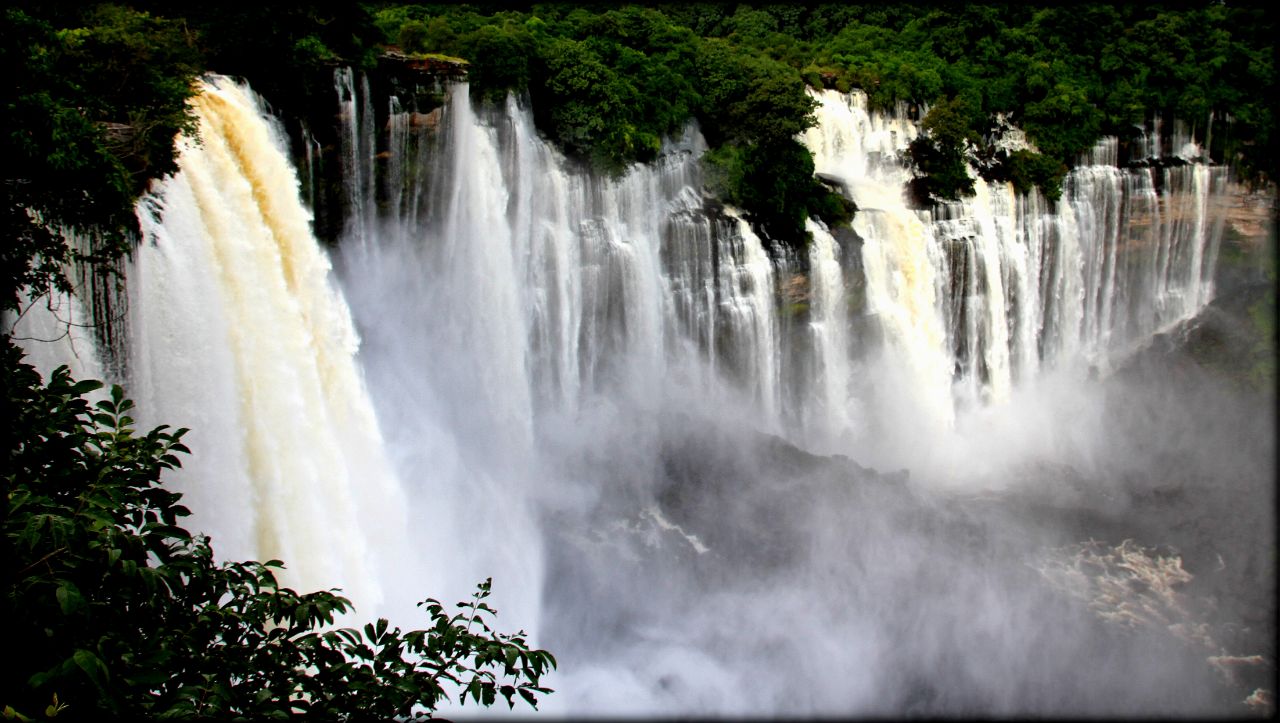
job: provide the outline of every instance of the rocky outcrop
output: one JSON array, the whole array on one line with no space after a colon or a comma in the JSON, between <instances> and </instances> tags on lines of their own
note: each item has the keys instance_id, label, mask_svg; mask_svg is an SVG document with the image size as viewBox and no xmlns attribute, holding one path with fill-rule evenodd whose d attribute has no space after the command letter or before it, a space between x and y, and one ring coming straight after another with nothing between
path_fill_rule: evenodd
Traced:
<instances>
[{"instance_id":1,"label":"rocky outcrop","mask_svg":"<svg viewBox=\"0 0 1280 723\"><path fill-rule=\"evenodd\" d=\"M468 60L437 54L408 54L395 47L388 47L380 57L384 63L398 66L411 72L434 78L457 79L464 79L467 74Z\"/></svg>"},{"instance_id":2,"label":"rocky outcrop","mask_svg":"<svg viewBox=\"0 0 1280 723\"><path fill-rule=\"evenodd\" d=\"M1251 190L1240 184L1232 183L1229 187L1225 202L1221 210L1229 229L1239 238L1242 245L1256 247L1263 245L1268 237L1274 233L1276 210L1276 189L1273 187Z\"/></svg>"},{"instance_id":3,"label":"rocky outcrop","mask_svg":"<svg viewBox=\"0 0 1280 723\"><path fill-rule=\"evenodd\" d=\"M313 229L317 237L326 244L335 244L344 231L344 221L348 216L348 194L344 191L343 148L351 139L342 137L343 114L348 112L333 89L317 95L298 116L285 124L291 140L293 161L299 169L305 196L313 212ZM375 68L357 73L352 90L358 107L367 108L374 127L385 129L392 113L391 98L396 98L396 113L407 113L410 127L432 130L439 124L449 85L467 77L466 60L441 55L407 54L392 46L382 53ZM358 142L372 142L375 147L366 150L382 163L391 158L386 132L376 132ZM323 69L312 82L316 87L335 88L337 67Z\"/></svg>"}]
</instances>

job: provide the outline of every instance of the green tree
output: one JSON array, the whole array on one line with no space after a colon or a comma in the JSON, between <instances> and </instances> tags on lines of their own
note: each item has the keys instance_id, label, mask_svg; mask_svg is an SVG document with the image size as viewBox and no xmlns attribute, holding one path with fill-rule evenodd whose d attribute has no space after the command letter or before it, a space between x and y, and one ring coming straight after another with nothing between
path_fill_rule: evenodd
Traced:
<instances>
[{"instance_id":1,"label":"green tree","mask_svg":"<svg viewBox=\"0 0 1280 723\"><path fill-rule=\"evenodd\" d=\"M426 24L418 20L409 20L401 25L396 36L397 43L403 51L410 53L420 53L428 50L427 40L428 28Z\"/></svg>"},{"instance_id":2,"label":"green tree","mask_svg":"<svg viewBox=\"0 0 1280 723\"><path fill-rule=\"evenodd\" d=\"M255 90L268 98L276 111L294 117L305 117L317 105L332 103L333 84L332 69L338 65L348 65L364 71L376 67L382 35L364 3L341 2L317 4L234 3L180 3L146 0L137 4L148 7L151 12L189 29L202 60L201 70L246 78Z\"/></svg>"},{"instance_id":3,"label":"green tree","mask_svg":"<svg viewBox=\"0 0 1280 723\"><path fill-rule=\"evenodd\" d=\"M301 594L276 584L280 561L215 563L208 537L194 537L178 524L189 512L161 482L162 472L179 466L184 430L160 427L141 435L132 428L131 405L118 385L94 405L85 396L103 387L98 381L74 381L64 366L52 373L46 385L8 338L3 341L5 515L0 523L4 583L0 611L10 628L7 674L0 678L0 704L27 714L54 704L76 718L135 717L265 718L301 714L330 720L425 718L452 694L488 707L500 696L512 707L517 697L536 707L538 695L551 692L540 680L556 663L550 652L528 648L523 631L512 635L492 630L488 580L452 616L433 598L420 603L431 623L425 629L403 632L381 619L360 629L331 629L336 615L352 610L349 602L332 591Z\"/></svg>"},{"instance_id":4,"label":"green tree","mask_svg":"<svg viewBox=\"0 0 1280 723\"><path fill-rule=\"evenodd\" d=\"M954 200L974 194L974 183L968 172L967 147L979 140L971 128L971 108L960 98L943 99L933 106L922 121L923 134L912 141L908 148L908 155L916 175L912 183L912 189L917 201L923 203L931 199Z\"/></svg>"},{"instance_id":5,"label":"green tree","mask_svg":"<svg viewBox=\"0 0 1280 723\"><path fill-rule=\"evenodd\" d=\"M93 236L92 257L113 258L127 250L127 238L136 225L132 205L151 179L172 171L174 137L195 127L186 105L198 67L197 56L178 24L114 4L61 8L62 15L52 16L52 10L9 6L0 12L0 58L7 80L2 91L5 112L0 119L0 155L3 159L3 224L0 228L0 309L16 309L19 290L25 287L39 292L54 286L69 288L61 269L78 253L65 244L64 228Z\"/></svg>"},{"instance_id":6,"label":"green tree","mask_svg":"<svg viewBox=\"0 0 1280 723\"><path fill-rule=\"evenodd\" d=\"M540 71L533 93L535 104L542 106L537 112L554 134L554 138L571 152L586 157L594 156L611 170L619 170L624 162L632 159L618 148L607 146L617 142L619 124L624 124L629 109L639 98L634 86L601 59L595 48L600 44L556 37L539 48Z\"/></svg>"},{"instance_id":7,"label":"green tree","mask_svg":"<svg viewBox=\"0 0 1280 723\"><path fill-rule=\"evenodd\" d=\"M807 216L816 216L832 227L849 223L857 208L854 204L815 179L812 155L797 140L786 139L774 142L744 145L728 144L708 152L703 159L708 185L716 195L745 210L747 217L768 238L783 244L802 249L809 239L804 225Z\"/></svg>"},{"instance_id":8,"label":"green tree","mask_svg":"<svg viewBox=\"0 0 1280 723\"><path fill-rule=\"evenodd\" d=\"M1068 171L1067 167L1060 161L1052 157L1025 149L1018 149L1009 154L1006 160L989 179L1006 180L1010 182L1018 193L1028 193L1034 188L1039 188L1048 200L1055 201L1061 197L1062 189L1062 182Z\"/></svg>"},{"instance_id":9,"label":"green tree","mask_svg":"<svg viewBox=\"0 0 1280 723\"><path fill-rule=\"evenodd\" d=\"M520 91L530 82L530 59L534 54L534 42L528 31L521 25L509 23L501 26L487 24L459 39L460 52L470 60L469 78L475 88L483 95L492 99L504 97L508 90Z\"/></svg>"}]
</instances>

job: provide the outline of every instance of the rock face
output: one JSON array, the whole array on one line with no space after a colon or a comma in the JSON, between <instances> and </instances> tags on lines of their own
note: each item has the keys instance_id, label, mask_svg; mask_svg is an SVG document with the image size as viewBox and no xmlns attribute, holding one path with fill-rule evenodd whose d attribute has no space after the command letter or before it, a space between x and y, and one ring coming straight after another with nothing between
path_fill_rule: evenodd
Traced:
<instances>
[{"instance_id":1,"label":"rock face","mask_svg":"<svg viewBox=\"0 0 1280 723\"><path fill-rule=\"evenodd\" d=\"M468 62L462 59L439 55L409 55L393 47L387 49L380 58L386 63L399 65L404 69L428 78L437 78L462 79L466 77Z\"/></svg>"},{"instance_id":2,"label":"rock face","mask_svg":"<svg viewBox=\"0 0 1280 723\"><path fill-rule=\"evenodd\" d=\"M1252 190L1240 184L1232 183L1229 188L1229 201L1222 210L1229 228L1239 238L1242 245L1249 247L1260 247L1275 233L1276 209L1276 191L1274 187Z\"/></svg>"},{"instance_id":3,"label":"rock face","mask_svg":"<svg viewBox=\"0 0 1280 723\"><path fill-rule=\"evenodd\" d=\"M384 164L392 161L392 154L386 145L389 134L381 132L357 139L343 138L344 115L371 115L377 128L386 129L393 112L407 112L410 127L434 130L440 122L440 109L444 104L448 84L466 79L467 61L445 56L411 56L392 48L382 54L374 71L358 74L347 90L341 90L338 78L351 71L341 68L325 69L326 77L315 84L334 89L332 93L312 100L302 117L283 119L290 139L294 164L299 169L304 193L314 215L313 224L315 236L327 244L336 244L344 229L345 220L352 216L344 186L342 154L353 144L368 144L369 148L361 148Z\"/></svg>"}]
</instances>

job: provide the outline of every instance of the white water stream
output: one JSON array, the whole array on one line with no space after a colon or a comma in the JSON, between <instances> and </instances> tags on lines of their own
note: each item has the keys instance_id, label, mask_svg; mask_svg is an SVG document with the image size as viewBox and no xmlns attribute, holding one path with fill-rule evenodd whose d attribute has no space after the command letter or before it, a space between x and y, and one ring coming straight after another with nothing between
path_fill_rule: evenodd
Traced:
<instances>
[{"instance_id":1,"label":"white water stream","mask_svg":"<svg viewBox=\"0 0 1280 723\"><path fill-rule=\"evenodd\" d=\"M200 121L200 142L183 141L179 157L180 173L160 184L138 207L144 240L128 273L131 315L130 386L148 423L179 419L193 430L185 440L194 454L175 481L195 512L193 527L213 533L215 549L228 558L285 559L285 583L308 589L336 585L368 607L377 607L406 529L403 497L386 459L378 424L355 359L357 340L345 301L331 278L329 261L310 233L309 214L300 201L297 175L282 152L281 139L247 89L214 79L194 101Z\"/></svg>"}]
</instances>

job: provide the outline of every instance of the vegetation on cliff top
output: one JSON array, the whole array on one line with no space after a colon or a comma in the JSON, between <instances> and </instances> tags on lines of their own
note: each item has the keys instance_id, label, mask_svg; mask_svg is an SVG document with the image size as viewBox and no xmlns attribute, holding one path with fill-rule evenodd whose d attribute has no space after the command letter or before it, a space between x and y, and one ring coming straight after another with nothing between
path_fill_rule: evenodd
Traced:
<instances>
[{"instance_id":1,"label":"vegetation on cliff top","mask_svg":"<svg viewBox=\"0 0 1280 723\"><path fill-rule=\"evenodd\" d=\"M1188 122L1213 158L1231 163L1247 179L1260 182L1275 177L1271 101L1275 94L1272 13L1255 7L1206 2L1123 6L947 5L691 3L599 7L562 3L532 4L517 10L474 5L378 3L371 7L384 41L412 50L434 50L469 58L474 91L487 97L528 89L541 128L567 150L611 170L653 157L660 137L677 131L688 118L697 118L712 147L722 197L744 207L752 221L773 239L794 243L803 236L803 217L810 213L838 223L849 211L811 179L812 158L792 147L795 133L812 123L804 85L865 90L873 107L930 109L923 117L926 132L908 152L917 179L912 188L921 204L972 193L966 162L976 157L984 174L1057 199L1066 170L1104 134L1129 141L1154 113ZM1037 150L997 151L990 141L997 113L1023 128Z\"/></svg>"},{"instance_id":2,"label":"vegetation on cliff top","mask_svg":"<svg viewBox=\"0 0 1280 723\"><path fill-rule=\"evenodd\" d=\"M173 145L177 134L194 128L186 106L199 65L199 56L189 47L179 24L116 5L85 6L76 11L58 5L35 12L13 4L0 12L0 53L6 77L3 92L4 114L0 121L0 155L3 159L3 242L0 246L0 309L16 309L20 288L46 289L52 284L66 288L61 265L75 253L110 258L124 252L128 233L136 227L132 205L151 179L175 169ZM60 226L93 233L95 243L87 250L72 251L65 243Z\"/></svg>"},{"instance_id":3,"label":"vegetation on cliff top","mask_svg":"<svg viewBox=\"0 0 1280 723\"><path fill-rule=\"evenodd\" d=\"M724 199L742 206L763 234L786 244L804 239L804 218L816 214L835 224L848 219L846 206L830 198L833 194L813 177L812 160L794 137L813 123L813 106L798 70L729 40L702 37L653 8L630 6L599 11L573 6L539 6L527 12L485 12L470 6L397 5L381 8L374 17L385 38L408 52L434 51L468 58L471 87L482 98L499 99L509 91L528 92L538 127L567 152L607 172L620 172L630 163L650 160L660 151L660 138L678 133L694 117L717 153L716 187Z\"/></svg>"},{"instance_id":4,"label":"vegetation on cliff top","mask_svg":"<svg viewBox=\"0 0 1280 723\"><path fill-rule=\"evenodd\" d=\"M10 183L66 167L72 184L54 182L22 199L28 209L76 184L115 189L94 202L118 211L128 227L129 201L147 179L171 167L172 133L184 127L182 101L198 68L245 77L279 109L295 113L333 91L325 70L341 62L369 70L384 44L467 59L472 87L483 98L528 91L540 129L570 153L611 172L655 156L661 139L696 118L714 151L716 189L724 199L742 206L758 229L777 242L803 243L803 217L814 214L834 224L847 220L851 209L811 176L812 160L793 136L813 122L806 86L864 90L875 108L902 106L921 115L927 130L908 155L918 178L912 189L921 202L962 197L971 187L965 160L976 159L982 174L1056 197L1067 168L1104 133L1129 141L1152 114L1189 123L1214 160L1230 163L1249 182L1273 180L1274 14L1258 6L1209 1L1131 5L778 4L712 3L603 6L562 3L528 5L351 3L279 8L264 5L184 6L143 0L129 4L59 5L19 2L6 11L6 61L18 80L10 91L10 131L30 128L41 113L53 118L57 140L33 149L14 143L19 172L5 172ZM997 151L991 135L997 113L1025 130L1036 150ZM128 149L101 152L111 139L100 127L109 121L135 129ZM94 105L97 79L122 85L108 106ZM76 157L99 158L98 166L53 163L64 146ZM54 108L43 109L43 96L24 91L48 81ZM117 162L133 165L127 178L108 168Z\"/></svg>"}]
</instances>

